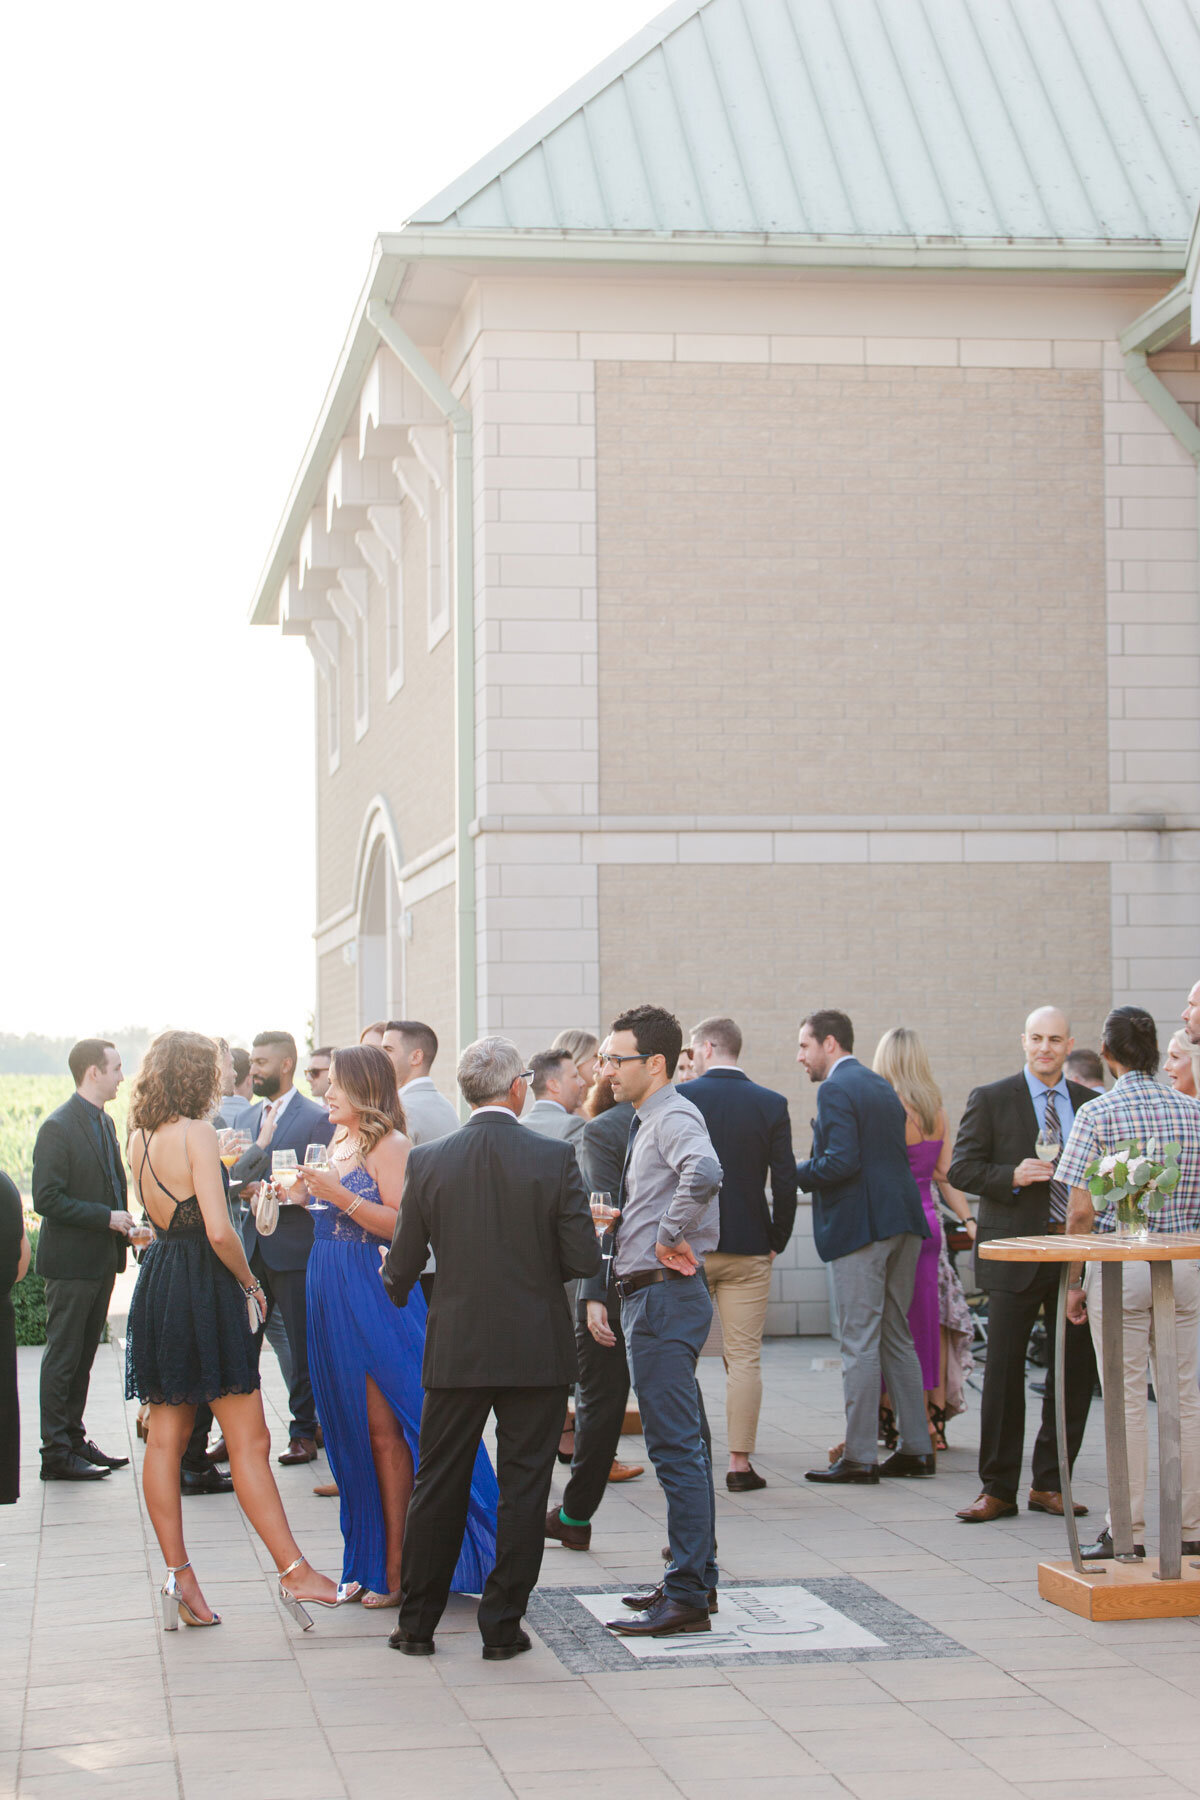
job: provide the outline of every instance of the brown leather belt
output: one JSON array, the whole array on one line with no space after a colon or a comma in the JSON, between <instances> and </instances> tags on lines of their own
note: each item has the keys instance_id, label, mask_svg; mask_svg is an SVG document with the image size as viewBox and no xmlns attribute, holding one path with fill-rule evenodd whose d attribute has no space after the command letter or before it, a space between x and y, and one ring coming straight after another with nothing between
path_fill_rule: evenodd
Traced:
<instances>
[{"instance_id":1,"label":"brown leather belt","mask_svg":"<svg viewBox=\"0 0 1200 1800\"><path fill-rule=\"evenodd\" d=\"M689 1278L676 1271L663 1268L656 1270L638 1273L628 1277L616 1277L616 1285L620 1296L623 1300L636 1292L651 1285L671 1280L683 1280Z\"/></svg>"}]
</instances>

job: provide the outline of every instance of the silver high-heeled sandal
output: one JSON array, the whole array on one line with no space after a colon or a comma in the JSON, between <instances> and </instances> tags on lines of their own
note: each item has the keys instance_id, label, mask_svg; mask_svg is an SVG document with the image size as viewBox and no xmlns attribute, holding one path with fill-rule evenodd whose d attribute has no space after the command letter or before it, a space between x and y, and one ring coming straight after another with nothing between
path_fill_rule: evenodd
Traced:
<instances>
[{"instance_id":1,"label":"silver high-heeled sandal","mask_svg":"<svg viewBox=\"0 0 1200 1800\"><path fill-rule=\"evenodd\" d=\"M167 1579L160 1591L163 1627L167 1631L178 1630L180 1615L188 1626L199 1628L215 1626L221 1622L220 1615L214 1611L210 1619L199 1618L178 1590L175 1577L191 1566L189 1561L175 1568L168 1567Z\"/></svg>"},{"instance_id":2,"label":"silver high-heeled sandal","mask_svg":"<svg viewBox=\"0 0 1200 1800\"><path fill-rule=\"evenodd\" d=\"M328 1601L309 1597L304 1603L283 1586L285 1579L296 1571L307 1559L301 1554L285 1569L278 1572L278 1591L279 1599L293 1619L306 1631L311 1630L314 1623L306 1609L309 1604L333 1609L344 1602L339 1591L338 1597Z\"/></svg>"}]
</instances>

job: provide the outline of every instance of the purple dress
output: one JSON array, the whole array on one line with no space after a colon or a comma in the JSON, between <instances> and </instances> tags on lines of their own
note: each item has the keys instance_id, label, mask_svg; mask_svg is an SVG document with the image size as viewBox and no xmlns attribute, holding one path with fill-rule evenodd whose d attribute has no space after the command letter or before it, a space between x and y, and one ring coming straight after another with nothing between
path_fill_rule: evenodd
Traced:
<instances>
[{"instance_id":1,"label":"purple dress","mask_svg":"<svg viewBox=\"0 0 1200 1800\"><path fill-rule=\"evenodd\" d=\"M938 1388L941 1378L941 1336L939 1290L939 1260L943 1237L941 1222L933 1195L931 1179L942 1149L943 1139L931 1139L907 1146L908 1159L919 1188L930 1236L922 1241L908 1321L922 1370L923 1386L926 1392Z\"/></svg>"}]
</instances>

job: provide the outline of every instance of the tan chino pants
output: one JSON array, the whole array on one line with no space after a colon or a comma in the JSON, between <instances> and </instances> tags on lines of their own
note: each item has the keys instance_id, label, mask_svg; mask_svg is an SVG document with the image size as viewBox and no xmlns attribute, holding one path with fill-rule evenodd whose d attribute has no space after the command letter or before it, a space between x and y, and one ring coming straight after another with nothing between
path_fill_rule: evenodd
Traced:
<instances>
[{"instance_id":1,"label":"tan chino pants","mask_svg":"<svg viewBox=\"0 0 1200 1800\"><path fill-rule=\"evenodd\" d=\"M754 1450L762 1397L761 1346L769 1294L772 1261L769 1255L756 1256L709 1253L705 1259L705 1274L721 1323L727 1379L726 1401L728 1442L731 1453L749 1456Z\"/></svg>"}]
</instances>

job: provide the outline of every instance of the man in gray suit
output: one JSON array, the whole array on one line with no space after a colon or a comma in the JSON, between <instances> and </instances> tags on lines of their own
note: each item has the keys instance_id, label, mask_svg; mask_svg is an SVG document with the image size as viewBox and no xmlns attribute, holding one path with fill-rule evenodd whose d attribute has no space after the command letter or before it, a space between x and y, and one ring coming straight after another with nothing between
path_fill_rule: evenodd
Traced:
<instances>
[{"instance_id":1,"label":"man in gray suit","mask_svg":"<svg viewBox=\"0 0 1200 1800\"><path fill-rule=\"evenodd\" d=\"M577 1148L586 1121L578 1109L586 1094L585 1083L570 1052L551 1049L537 1054L530 1059L534 1105L522 1118L522 1124L541 1135L571 1142Z\"/></svg>"},{"instance_id":2,"label":"man in gray suit","mask_svg":"<svg viewBox=\"0 0 1200 1800\"><path fill-rule=\"evenodd\" d=\"M430 1070L438 1052L438 1039L432 1028L423 1022L403 1020L387 1022L382 1046L396 1069L397 1086L407 1125L407 1134L414 1144L427 1144L438 1140L457 1130L461 1122L454 1106L434 1086Z\"/></svg>"}]
</instances>

